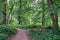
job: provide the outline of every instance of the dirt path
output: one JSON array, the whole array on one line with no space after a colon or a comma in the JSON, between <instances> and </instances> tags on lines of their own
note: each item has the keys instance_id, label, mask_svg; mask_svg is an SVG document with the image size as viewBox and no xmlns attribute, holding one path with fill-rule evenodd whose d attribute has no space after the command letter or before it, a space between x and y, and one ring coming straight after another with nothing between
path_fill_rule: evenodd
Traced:
<instances>
[{"instance_id":1,"label":"dirt path","mask_svg":"<svg viewBox=\"0 0 60 40\"><path fill-rule=\"evenodd\" d=\"M14 35L8 38L7 40L31 40L31 39L28 34L26 30L24 29L17 29L17 33Z\"/></svg>"}]
</instances>

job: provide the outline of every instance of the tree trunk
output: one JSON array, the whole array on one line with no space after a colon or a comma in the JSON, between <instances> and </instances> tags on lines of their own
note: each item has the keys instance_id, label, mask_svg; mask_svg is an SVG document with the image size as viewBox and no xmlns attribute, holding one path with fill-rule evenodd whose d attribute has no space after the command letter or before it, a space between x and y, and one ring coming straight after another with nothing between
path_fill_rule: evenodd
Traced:
<instances>
[{"instance_id":1,"label":"tree trunk","mask_svg":"<svg viewBox=\"0 0 60 40\"><path fill-rule=\"evenodd\" d=\"M10 9L10 12L7 19L7 24L9 24L11 22L12 18L12 14L13 6L15 5L12 5Z\"/></svg>"},{"instance_id":2,"label":"tree trunk","mask_svg":"<svg viewBox=\"0 0 60 40\"><path fill-rule=\"evenodd\" d=\"M21 21L20 20L21 19L19 15L18 17L18 21L19 21L18 23L19 25Z\"/></svg>"},{"instance_id":3,"label":"tree trunk","mask_svg":"<svg viewBox=\"0 0 60 40\"><path fill-rule=\"evenodd\" d=\"M49 10L51 13L51 15L53 23L53 27L54 29L58 29L58 16L56 12L55 11L53 12L49 9L51 9L51 5L53 8L52 4L53 6L53 0L47 0L48 4Z\"/></svg>"},{"instance_id":4,"label":"tree trunk","mask_svg":"<svg viewBox=\"0 0 60 40\"><path fill-rule=\"evenodd\" d=\"M51 15L53 23L53 27L54 29L58 29L58 16L55 12L53 15Z\"/></svg>"},{"instance_id":5,"label":"tree trunk","mask_svg":"<svg viewBox=\"0 0 60 40\"><path fill-rule=\"evenodd\" d=\"M20 10L19 14L20 13L18 16L18 24L22 23L21 22L21 19L20 21L21 17L20 18L21 10L22 5L21 7L22 2L21 4L22 1L20 0L20 8L19 6Z\"/></svg>"},{"instance_id":6,"label":"tree trunk","mask_svg":"<svg viewBox=\"0 0 60 40\"><path fill-rule=\"evenodd\" d=\"M44 0L42 0L42 10L43 8L42 13L42 25L44 28L45 24L45 15L44 10L45 12L44 5Z\"/></svg>"},{"instance_id":7,"label":"tree trunk","mask_svg":"<svg viewBox=\"0 0 60 40\"><path fill-rule=\"evenodd\" d=\"M45 17L43 13L42 16L42 26L45 26Z\"/></svg>"},{"instance_id":8,"label":"tree trunk","mask_svg":"<svg viewBox=\"0 0 60 40\"><path fill-rule=\"evenodd\" d=\"M1 23L6 24L6 20L7 22L6 17L6 0L3 0L3 22Z\"/></svg>"}]
</instances>

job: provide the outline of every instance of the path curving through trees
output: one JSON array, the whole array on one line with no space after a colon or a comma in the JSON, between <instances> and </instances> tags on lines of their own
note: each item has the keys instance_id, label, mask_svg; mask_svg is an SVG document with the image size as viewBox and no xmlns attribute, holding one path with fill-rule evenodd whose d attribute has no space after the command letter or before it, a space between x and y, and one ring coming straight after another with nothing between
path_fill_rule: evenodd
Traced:
<instances>
[{"instance_id":1,"label":"path curving through trees","mask_svg":"<svg viewBox=\"0 0 60 40\"><path fill-rule=\"evenodd\" d=\"M26 29L17 29L17 33L14 35L10 36L7 40L31 40L30 35L29 37L28 33Z\"/></svg>"}]
</instances>

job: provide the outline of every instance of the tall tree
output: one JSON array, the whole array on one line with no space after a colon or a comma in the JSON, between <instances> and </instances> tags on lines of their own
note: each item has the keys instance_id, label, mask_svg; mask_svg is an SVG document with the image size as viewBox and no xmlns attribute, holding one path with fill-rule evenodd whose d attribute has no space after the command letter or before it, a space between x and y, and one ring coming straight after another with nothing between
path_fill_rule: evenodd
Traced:
<instances>
[{"instance_id":1,"label":"tall tree","mask_svg":"<svg viewBox=\"0 0 60 40\"><path fill-rule=\"evenodd\" d=\"M12 5L10 9L9 16L8 14L7 24L9 24L11 22L12 18L12 13L11 15L14 5Z\"/></svg>"},{"instance_id":2,"label":"tall tree","mask_svg":"<svg viewBox=\"0 0 60 40\"><path fill-rule=\"evenodd\" d=\"M58 29L58 16L55 10L54 9L53 0L47 0L48 4L49 10L51 14L50 14L52 18L53 23L53 27L54 29ZM53 8L53 9L52 10L52 8Z\"/></svg>"},{"instance_id":3,"label":"tall tree","mask_svg":"<svg viewBox=\"0 0 60 40\"><path fill-rule=\"evenodd\" d=\"M1 23L6 24L6 20L7 22L6 17L6 1L8 0L3 0L3 22Z\"/></svg>"},{"instance_id":4,"label":"tall tree","mask_svg":"<svg viewBox=\"0 0 60 40\"><path fill-rule=\"evenodd\" d=\"M42 0L42 26L45 26L45 12L44 14L45 8L44 9L45 4L44 6L44 0Z\"/></svg>"},{"instance_id":5,"label":"tall tree","mask_svg":"<svg viewBox=\"0 0 60 40\"><path fill-rule=\"evenodd\" d=\"M18 24L20 24L21 20L20 22L21 16L20 18L21 11L21 7L22 3L21 5L22 1L23 0L20 0L19 3L20 3L19 8L20 8L19 12L20 14L18 16Z\"/></svg>"}]
</instances>

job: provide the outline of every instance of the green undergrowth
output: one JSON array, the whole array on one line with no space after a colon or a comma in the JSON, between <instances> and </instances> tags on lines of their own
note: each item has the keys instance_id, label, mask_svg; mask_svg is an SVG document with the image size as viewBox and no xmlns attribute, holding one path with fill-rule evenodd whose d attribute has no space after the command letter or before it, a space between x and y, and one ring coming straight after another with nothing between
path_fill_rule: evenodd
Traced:
<instances>
[{"instance_id":1,"label":"green undergrowth","mask_svg":"<svg viewBox=\"0 0 60 40\"><path fill-rule=\"evenodd\" d=\"M28 29L37 28L41 28L41 25L28 25L22 26L24 25L18 25L18 28Z\"/></svg>"},{"instance_id":2,"label":"green undergrowth","mask_svg":"<svg viewBox=\"0 0 60 40\"><path fill-rule=\"evenodd\" d=\"M13 26L4 25L0 25L0 40L5 40L10 36L16 33L16 28L12 27Z\"/></svg>"},{"instance_id":3,"label":"green undergrowth","mask_svg":"<svg viewBox=\"0 0 60 40\"><path fill-rule=\"evenodd\" d=\"M51 30L29 30L29 34L32 36L32 40L60 40L60 30L55 30L49 29Z\"/></svg>"},{"instance_id":4,"label":"green undergrowth","mask_svg":"<svg viewBox=\"0 0 60 40\"><path fill-rule=\"evenodd\" d=\"M51 27L53 26L48 25L50 26L45 26L33 24L34 25L17 25L17 28L20 28L25 29L23 28L27 29L38 28L47 27L45 28Z\"/></svg>"}]
</instances>

